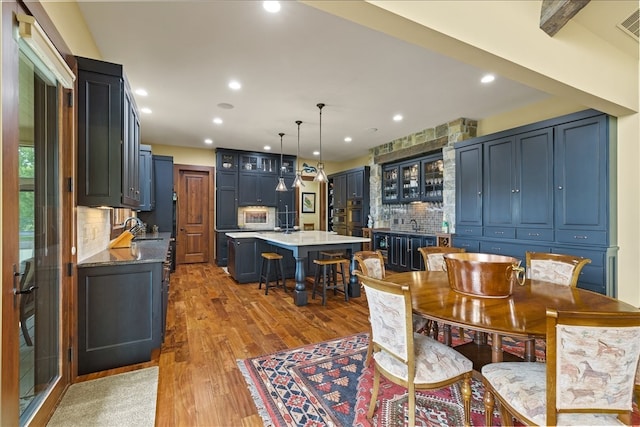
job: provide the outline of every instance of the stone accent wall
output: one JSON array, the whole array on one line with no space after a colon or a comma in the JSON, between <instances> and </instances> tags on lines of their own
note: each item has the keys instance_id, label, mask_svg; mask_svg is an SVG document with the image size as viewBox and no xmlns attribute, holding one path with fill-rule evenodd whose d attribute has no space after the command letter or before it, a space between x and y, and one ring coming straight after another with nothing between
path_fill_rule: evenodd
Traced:
<instances>
[{"instance_id":1,"label":"stone accent wall","mask_svg":"<svg viewBox=\"0 0 640 427\"><path fill-rule=\"evenodd\" d=\"M477 133L477 121L464 118L460 118L450 122L409 135L371 149L369 157L370 175L370 213L373 219L375 228L387 228L400 231L412 231L410 220L415 218L421 233L434 234L441 231L442 222L444 217L448 221L451 233L455 232L455 156L454 143L475 137ZM444 165L444 188L442 204L428 203L392 204L382 204L381 184L382 164L399 161L423 155L442 148Z\"/></svg>"}]
</instances>

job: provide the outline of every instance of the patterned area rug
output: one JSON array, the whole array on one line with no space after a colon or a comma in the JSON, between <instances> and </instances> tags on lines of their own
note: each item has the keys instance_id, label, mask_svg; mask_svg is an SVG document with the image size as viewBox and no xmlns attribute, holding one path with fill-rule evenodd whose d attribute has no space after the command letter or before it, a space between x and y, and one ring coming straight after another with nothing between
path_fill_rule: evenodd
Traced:
<instances>
[{"instance_id":1,"label":"patterned area rug","mask_svg":"<svg viewBox=\"0 0 640 427\"><path fill-rule=\"evenodd\" d=\"M406 425L407 399L407 390L382 378L377 407L372 424L366 417L373 381L373 369L364 367L369 334L363 333L343 338L238 361L238 365L244 376L265 426L359 426L400 427ZM461 394L458 385L434 391L419 391L416 398L418 409L416 415L416 425L431 426L458 426L463 424L463 408ZM472 383L472 406L471 421L473 426L484 426L483 386L481 382L474 379ZM514 347L514 353L520 352L522 345L514 340L504 347ZM499 414L494 410L492 426L501 426ZM469 340L468 336L462 340L454 335L454 345ZM640 420L634 404L634 425ZM544 356L543 350L536 348L537 357Z\"/></svg>"}]
</instances>

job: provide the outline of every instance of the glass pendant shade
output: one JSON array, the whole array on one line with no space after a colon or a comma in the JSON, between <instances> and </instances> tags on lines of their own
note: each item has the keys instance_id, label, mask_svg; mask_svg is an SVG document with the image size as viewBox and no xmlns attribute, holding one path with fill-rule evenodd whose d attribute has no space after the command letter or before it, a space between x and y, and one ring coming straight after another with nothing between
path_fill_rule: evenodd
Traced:
<instances>
[{"instance_id":1,"label":"glass pendant shade","mask_svg":"<svg viewBox=\"0 0 640 427\"><path fill-rule=\"evenodd\" d=\"M276 187L275 191L282 192L288 191L288 190L284 181L283 174L283 144L282 139L284 135L284 133L279 133L280 138L281 140L280 171L280 175L278 183Z\"/></svg>"},{"instance_id":2,"label":"glass pendant shade","mask_svg":"<svg viewBox=\"0 0 640 427\"><path fill-rule=\"evenodd\" d=\"M297 168L295 178L292 184L293 187L304 187L305 185L301 177L301 170ZM298 121L294 122L297 124L298 128L297 154L296 161L298 166L300 161L299 157L300 137L300 124L303 122L298 120Z\"/></svg>"},{"instance_id":3,"label":"glass pendant shade","mask_svg":"<svg viewBox=\"0 0 640 427\"><path fill-rule=\"evenodd\" d=\"M324 170L324 165L322 162L322 108L326 105L323 103L318 103L317 106L319 109L319 161L317 165L317 172L315 176L313 181L322 183L328 181L326 173Z\"/></svg>"}]
</instances>

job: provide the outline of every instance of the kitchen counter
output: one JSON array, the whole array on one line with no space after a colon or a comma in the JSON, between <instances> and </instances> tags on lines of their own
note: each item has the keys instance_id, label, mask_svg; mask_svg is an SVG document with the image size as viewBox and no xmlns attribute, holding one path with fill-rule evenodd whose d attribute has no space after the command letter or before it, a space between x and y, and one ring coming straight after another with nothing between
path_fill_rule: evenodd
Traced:
<instances>
[{"instance_id":1,"label":"kitchen counter","mask_svg":"<svg viewBox=\"0 0 640 427\"><path fill-rule=\"evenodd\" d=\"M124 264L132 264L153 263L162 262L166 259L170 241L171 233L165 232L156 234L147 233L146 237L136 237L132 242L132 247L126 248L106 249L90 257L78 262L78 268L83 268Z\"/></svg>"}]
</instances>

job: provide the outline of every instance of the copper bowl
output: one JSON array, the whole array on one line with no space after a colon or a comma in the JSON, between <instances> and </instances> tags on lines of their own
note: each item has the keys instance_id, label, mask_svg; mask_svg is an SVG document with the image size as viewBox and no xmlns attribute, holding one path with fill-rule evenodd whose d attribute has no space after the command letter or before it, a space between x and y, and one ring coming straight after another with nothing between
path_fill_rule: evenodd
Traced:
<instances>
[{"instance_id":1,"label":"copper bowl","mask_svg":"<svg viewBox=\"0 0 640 427\"><path fill-rule=\"evenodd\" d=\"M510 296L516 283L524 284L524 268L520 267L520 260L507 256L479 253L450 253L444 255L450 287L457 292L469 295L493 298L502 298Z\"/></svg>"}]
</instances>

